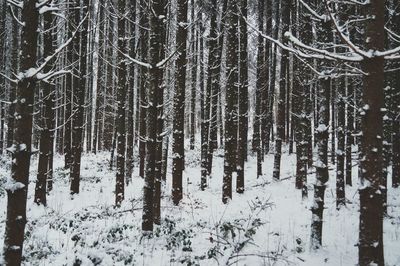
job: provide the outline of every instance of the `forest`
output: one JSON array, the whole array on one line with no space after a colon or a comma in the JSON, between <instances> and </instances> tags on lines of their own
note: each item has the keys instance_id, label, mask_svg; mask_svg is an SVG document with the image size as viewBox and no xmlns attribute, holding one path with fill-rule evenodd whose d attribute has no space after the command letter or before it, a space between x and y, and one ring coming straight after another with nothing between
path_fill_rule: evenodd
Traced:
<instances>
[{"instance_id":1,"label":"forest","mask_svg":"<svg viewBox=\"0 0 400 266\"><path fill-rule=\"evenodd\" d=\"M0 0L0 265L336 265L400 265L400 2L396 0Z\"/></svg>"}]
</instances>

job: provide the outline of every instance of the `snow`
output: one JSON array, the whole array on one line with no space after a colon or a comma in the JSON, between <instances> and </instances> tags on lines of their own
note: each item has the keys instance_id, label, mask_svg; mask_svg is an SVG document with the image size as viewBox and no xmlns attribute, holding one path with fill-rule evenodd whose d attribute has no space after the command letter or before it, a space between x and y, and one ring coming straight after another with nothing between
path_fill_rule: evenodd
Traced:
<instances>
[{"instance_id":1,"label":"snow","mask_svg":"<svg viewBox=\"0 0 400 266\"><path fill-rule=\"evenodd\" d=\"M251 156L245 166L245 194L235 194L235 178L233 182L233 199L226 205L222 204L223 150L217 150L214 159L212 176L205 191L200 191L200 150L185 152L186 167L183 180L183 199L179 206L174 206L170 196L172 188L171 175L171 166L168 167L167 183L163 185L162 211L162 226L155 226L153 237L143 235L141 230L142 210L143 179L139 177L136 166L131 185L126 187L125 198L120 208L114 208L115 172L108 169L110 153L85 154L82 159L81 193L71 199L69 193L69 174L63 167L63 157L56 155L54 163L54 190L48 195L48 207L37 206L33 200L38 155L33 156L28 197L26 235L24 250L25 265L70 265L80 261L82 265L186 265L191 262L200 265L324 265L357 265L359 215L357 166L353 168L353 187L346 187L346 207L336 211L335 193L336 189L335 171L331 171L326 190L323 231L323 245L321 250L312 252L309 248L311 213L310 208L313 202L314 168L308 178L309 197L303 201L300 190L295 189L295 155L282 154L281 181L272 180L273 154L268 155L263 163L263 175L256 179L256 158ZM384 221L384 236L385 258L387 265L399 265L400 233L400 190L388 187L388 216ZM5 234L6 196L0 191L0 236ZM0 185L9 173L10 159L4 155L0 159L6 163L0 164ZM3 250L3 241L0 241L0 249ZM390 185L391 175L390 171L388 177Z\"/></svg>"},{"instance_id":2,"label":"snow","mask_svg":"<svg viewBox=\"0 0 400 266\"><path fill-rule=\"evenodd\" d=\"M3 185L4 189L13 193L18 190L21 189L22 189L26 186L23 183L19 182L12 178L7 178L7 180L5 184Z\"/></svg>"},{"instance_id":3,"label":"snow","mask_svg":"<svg viewBox=\"0 0 400 266\"><path fill-rule=\"evenodd\" d=\"M316 131L322 133L328 130L327 126L324 124L319 124L317 128L316 127Z\"/></svg>"}]
</instances>

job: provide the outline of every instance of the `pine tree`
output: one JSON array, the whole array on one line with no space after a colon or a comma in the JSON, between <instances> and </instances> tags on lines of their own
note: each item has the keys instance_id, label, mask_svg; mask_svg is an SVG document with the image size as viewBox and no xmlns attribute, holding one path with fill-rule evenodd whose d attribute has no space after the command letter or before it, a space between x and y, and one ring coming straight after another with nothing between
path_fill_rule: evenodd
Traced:
<instances>
[{"instance_id":1,"label":"pine tree","mask_svg":"<svg viewBox=\"0 0 400 266\"><path fill-rule=\"evenodd\" d=\"M13 154L13 158L11 170L11 176L6 187L7 193L7 212L5 228L4 245L4 260L6 265L21 265L25 226L27 221L26 216L26 208L29 179L30 159L32 153L31 149L32 133L32 120L35 88L36 84L35 76L28 71L36 68L38 34L39 12L36 0L29 0L24 2L21 15L22 26L20 59L21 65L21 74L16 89L15 113L14 114L15 122L14 127L13 142L9 150Z\"/></svg>"},{"instance_id":2,"label":"pine tree","mask_svg":"<svg viewBox=\"0 0 400 266\"><path fill-rule=\"evenodd\" d=\"M238 22L238 7L236 1L229 1L226 17L227 27L226 39L227 51L226 50L227 56L226 66L227 72L226 95L225 116L225 138L224 162L223 185L223 192L222 199L223 203L227 203L232 197L232 174L236 169L236 161L237 129L235 125L235 118L237 118L234 113L237 112L237 99L238 67L237 69L238 56L237 52L238 48L237 30Z\"/></svg>"}]
</instances>

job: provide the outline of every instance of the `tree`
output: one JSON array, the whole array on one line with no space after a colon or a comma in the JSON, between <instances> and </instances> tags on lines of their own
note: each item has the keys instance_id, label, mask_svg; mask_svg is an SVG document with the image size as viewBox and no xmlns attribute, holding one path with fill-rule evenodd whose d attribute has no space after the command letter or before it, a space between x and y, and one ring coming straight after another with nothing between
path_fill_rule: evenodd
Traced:
<instances>
[{"instance_id":1,"label":"tree","mask_svg":"<svg viewBox=\"0 0 400 266\"><path fill-rule=\"evenodd\" d=\"M74 88L74 106L73 110L74 114L72 124L72 141L71 150L72 160L70 176L71 181L70 190L70 194L78 194L80 185L80 170L83 145L84 110L85 100L85 94L87 75L87 70L86 66L87 60L87 45L88 23L87 14L83 19L83 24L78 38L76 38L76 42L80 43L79 62L79 79L73 81L77 84ZM83 10L79 8L75 10L75 25L78 25L81 20L81 11L85 14L88 12L89 0L83 0ZM79 2L78 0L75 7L79 7Z\"/></svg>"},{"instance_id":2,"label":"tree","mask_svg":"<svg viewBox=\"0 0 400 266\"><path fill-rule=\"evenodd\" d=\"M265 63L265 51L264 53L265 46L265 42L263 37L260 35L258 36L257 59L257 76L255 98L255 115L253 125L253 141L252 143L253 149L257 154L257 177L262 176L262 162L263 156L261 138L261 122L262 118L261 109L261 105L263 85L263 71ZM258 2L258 28L260 32L263 32L264 24L264 1L260 0Z\"/></svg>"},{"instance_id":3,"label":"tree","mask_svg":"<svg viewBox=\"0 0 400 266\"><path fill-rule=\"evenodd\" d=\"M328 166L328 142L329 134L328 127L330 118L329 115L329 97L331 82L331 76L323 74L324 72L319 76L318 85L318 120L315 135L317 146L317 157L314 165L316 169L316 181L314 185L314 203L311 209L312 214L311 233L311 245L312 249L319 249L322 244L322 230L323 220L324 200L326 185L329 179ZM332 42L331 27L331 20L325 20L320 22L320 27L321 31L319 35L319 42L328 45ZM326 61L322 61L319 67L325 71L330 67L330 63Z\"/></svg>"},{"instance_id":4,"label":"tree","mask_svg":"<svg viewBox=\"0 0 400 266\"><path fill-rule=\"evenodd\" d=\"M39 159L37 180L35 190L35 197L34 199L35 203L46 205L46 189L48 180L52 179L52 170L49 166L53 156L54 122L54 116L55 86L50 82L45 82L42 86L43 103L42 126L40 137ZM44 52L43 57L45 58L52 55L54 52L53 41L54 41L52 28L53 16L49 11L44 14ZM51 72L54 66L50 61L43 70L47 73ZM45 6L50 8L52 1Z\"/></svg>"},{"instance_id":5,"label":"tree","mask_svg":"<svg viewBox=\"0 0 400 266\"><path fill-rule=\"evenodd\" d=\"M187 24L188 0L178 0L177 23L177 31L176 36L177 50L179 53L176 63L176 78L174 104L173 113L174 111L173 132L173 151L172 174L173 182L172 195L174 204L177 206L182 198L182 178L184 166L184 122L185 100L186 65L187 61L186 54Z\"/></svg>"},{"instance_id":6,"label":"tree","mask_svg":"<svg viewBox=\"0 0 400 266\"><path fill-rule=\"evenodd\" d=\"M21 74L17 83L16 92L15 111L14 115L15 121L14 127L13 142L9 150L13 155L13 159L11 171L11 176L6 185L7 195L7 212L4 242L4 260L6 265L20 265L22 255L24 236L24 231L26 223L26 208L29 179L30 158L32 153L31 147L32 135L32 116L34 100L34 94L36 83L36 77L28 70L35 69L37 56L37 47L39 16L39 12L36 0L29 0L24 2L21 15L21 20L23 24L21 36L21 51L20 55L21 65Z\"/></svg>"},{"instance_id":7,"label":"tree","mask_svg":"<svg viewBox=\"0 0 400 266\"><path fill-rule=\"evenodd\" d=\"M236 162L237 128L235 125L235 112L237 112L237 98L238 68L237 64L238 60L238 56L237 52L238 48L237 30L238 22L238 7L236 1L229 1L227 10L226 19L227 24L226 41L227 48L226 53L227 58L226 65L227 73L226 94L225 117L225 133L224 162L223 185L223 190L222 201L226 204L232 197L232 174L236 169Z\"/></svg>"},{"instance_id":8,"label":"tree","mask_svg":"<svg viewBox=\"0 0 400 266\"><path fill-rule=\"evenodd\" d=\"M248 124L248 58L247 43L248 39L247 26L246 19L247 21L247 0L241 0L239 10L242 17L239 17L240 37L240 45L239 49L240 67L239 79L240 85L239 89L238 128L238 145L237 156L238 160L237 171L237 176L236 191L243 194L245 181L244 172L245 161L247 160Z\"/></svg>"},{"instance_id":9,"label":"tree","mask_svg":"<svg viewBox=\"0 0 400 266\"><path fill-rule=\"evenodd\" d=\"M163 14L163 0L155 0L150 2L148 8L151 10L149 20L149 38L148 61L149 59L148 76L147 105L146 120L146 160L145 179L143 203L142 229L145 233L153 230L154 214L153 215L154 195L154 184L155 180L156 156L157 132L157 91L161 86L163 78L160 66L158 65L161 60L159 52L161 48L163 17L159 14Z\"/></svg>"},{"instance_id":10,"label":"tree","mask_svg":"<svg viewBox=\"0 0 400 266\"><path fill-rule=\"evenodd\" d=\"M382 137L383 123L381 108L383 108L384 94L383 90L384 84L384 56L380 55L378 51L384 51L385 32L384 28L385 24L384 19L385 1L372 0L365 6L367 14L374 16L375 20L367 20L365 27L365 48L369 51L375 51L371 57L364 56L361 62L362 71L369 74L363 76L363 101L362 126L361 151L363 158L360 163L361 170L362 174L361 178L362 186L359 190L360 198L360 222L359 245L359 265L366 265L374 264L379 265L384 265L383 242L383 211L381 187L382 183L382 139L378 136Z\"/></svg>"},{"instance_id":11,"label":"tree","mask_svg":"<svg viewBox=\"0 0 400 266\"><path fill-rule=\"evenodd\" d=\"M277 135L275 141L275 152L274 161L273 178L276 180L280 179L281 153L282 155L282 143L285 138L285 107L286 87L287 83L286 83L288 72L289 56L289 52L283 49L281 57L281 73L279 87L280 87L279 92L277 118L276 125L277 123ZM282 22L282 31L286 33L289 29L290 17L290 10L291 0L281 1ZM284 44L286 44L288 40L284 40Z\"/></svg>"},{"instance_id":12,"label":"tree","mask_svg":"<svg viewBox=\"0 0 400 266\"><path fill-rule=\"evenodd\" d=\"M117 137L117 165L115 199L116 206L120 206L124 198L125 172L125 155L126 147L125 116L126 102L127 80L127 67L126 60L124 55L127 54L126 29L125 21L126 11L126 5L125 0L119 0L118 3L118 50L118 63L117 96L117 101L118 107L116 123Z\"/></svg>"}]
</instances>

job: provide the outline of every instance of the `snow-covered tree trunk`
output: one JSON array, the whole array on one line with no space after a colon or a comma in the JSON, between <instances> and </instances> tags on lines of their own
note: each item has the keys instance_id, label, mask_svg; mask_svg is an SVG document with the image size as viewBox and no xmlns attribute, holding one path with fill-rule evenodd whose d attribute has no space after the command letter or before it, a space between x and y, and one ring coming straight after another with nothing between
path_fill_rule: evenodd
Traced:
<instances>
[{"instance_id":1,"label":"snow-covered tree trunk","mask_svg":"<svg viewBox=\"0 0 400 266\"><path fill-rule=\"evenodd\" d=\"M246 24L248 9L247 0L240 0L240 12L242 16L239 17L240 37L240 44L239 51L240 65L239 84L240 82L239 93L239 110L238 133L237 156L238 160L237 171L237 175L236 190L239 194L244 192L245 179L244 172L245 161L247 160L247 151L248 129L248 49L248 43L247 22Z\"/></svg>"},{"instance_id":2,"label":"snow-covered tree trunk","mask_svg":"<svg viewBox=\"0 0 400 266\"><path fill-rule=\"evenodd\" d=\"M20 265L22 255L24 236L24 231L26 223L26 208L29 179L30 158L32 153L31 149L32 133L32 118L34 95L36 83L35 77L31 75L32 70L36 68L38 31L39 11L36 5L39 3L35 0L24 1L21 15L22 27L20 60L21 64L19 78L16 92L15 111L14 115L15 121L14 127L13 142L9 150L13 154L13 158L11 169L11 176L8 180L5 187L7 191L7 214L5 227L4 246L4 260L6 265Z\"/></svg>"},{"instance_id":3,"label":"snow-covered tree trunk","mask_svg":"<svg viewBox=\"0 0 400 266\"><path fill-rule=\"evenodd\" d=\"M157 129L156 152L155 181L154 200L154 211L153 209L154 223L157 224L161 224L161 190L162 172L163 150L164 126L164 91L166 86L165 81L161 80L161 82L157 90ZM159 28L160 33L159 34L160 39L159 52L159 56L160 60L164 59L165 55L166 32L167 32L166 26L167 2L166 0L162 0L161 4L163 8L159 15L162 19L162 23ZM160 67L158 76L159 75L162 79L164 75L164 68Z\"/></svg>"},{"instance_id":4,"label":"snow-covered tree trunk","mask_svg":"<svg viewBox=\"0 0 400 266\"><path fill-rule=\"evenodd\" d=\"M346 181L346 185L352 185L352 146L354 143L354 137L352 136L354 128L354 94L353 83L354 81L352 79L348 78L347 80L347 84L346 89L347 87L346 97L347 101L346 102L346 112L347 116L346 127L346 163L346 175L345 177Z\"/></svg>"},{"instance_id":5,"label":"snow-covered tree trunk","mask_svg":"<svg viewBox=\"0 0 400 266\"><path fill-rule=\"evenodd\" d=\"M54 104L55 86L49 82L44 82L41 87L43 97L42 110L43 108L41 126L39 156L37 182L36 180L34 203L46 205L46 191L48 179L52 178L49 174L53 171L49 169L49 163L53 156L54 122ZM53 40L54 42L52 26L53 15L49 11L44 14L44 31L45 29L44 38L44 50L43 57L45 58L52 55L54 52ZM47 73L53 70L53 65L50 61L43 70ZM52 2L49 2L48 7L50 8Z\"/></svg>"},{"instance_id":6,"label":"snow-covered tree trunk","mask_svg":"<svg viewBox=\"0 0 400 266\"><path fill-rule=\"evenodd\" d=\"M84 19L80 33L78 38L76 38L77 46L78 48L80 42L80 50L74 51L79 53L79 77L74 82L76 86L74 86L73 99L74 104L73 111L74 114L72 124L72 141L71 150L72 160L70 176L71 183L70 190L71 194L79 194L80 184L81 158L83 147L84 110L85 102L85 94L87 75L87 70L86 66L87 62L87 38L89 22L87 17L85 17L89 6L89 0L83 0L83 9L79 8L75 10L75 25L79 25L82 19ZM74 7L80 7L79 0Z\"/></svg>"},{"instance_id":7,"label":"snow-covered tree trunk","mask_svg":"<svg viewBox=\"0 0 400 266\"><path fill-rule=\"evenodd\" d=\"M336 84L337 92L337 119L338 123L337 132L337 147L336 154L337 158L336 181L336 204L338 209L343 205L345 205L345 82L344 78L339 78Z\"/></svg>"},{"instance_id":8,"label":"snow-covered tree trunk","mask_svg":"<svg viewBox=\"0 0 400 266\"><path fill-rule=\"evenodd\" d=\"M146 108L147 79L148 71L145 67L141 67L140 72L140 77L139 104L140 108L139 135L139 176L144 178L145 165L146 143L145 139L146 137ZM149 34L147 30L149 23L148 15L147 0L141 0L139 9L140 19L139 19L141 27L139 29L141 45L140 46L141 59L143 62L147 61L148 53L148 42Z\"/></svg>"},{"instance_id":9,"label":"snow-covered tree trunk","mask_svg":"<svg viewBox=\"0 0 400 266\"><path fill-rule=\"evenodd\" d=\"M319 249L322 244L322 228L323 222L324 200L326 185L329 179L328 166L328 144L329 132L328 128L329 124L329 96L331 84L331 78L323 73L319 78L318 87L318 105L318 119L316 125L315 136L317 148L317 157L314 165L316 169L316 180L314 186L314 195L313 204L311 208L312 215L311 230L311 244L310 242L311 249ZM324 44L328 45L332 42L331 23L328 19L320 23L321 27L319 41ZM329 66L329 62L321 61L320 68L325 72Z\"/></svg>"},{"instance_id":10,"label":"snow-covered tree trunk","mask_svg":"<svg viewBox=\"0 0 400 266\"><path fill-rule=\"evenodd\" d=\"M238 17L238 7L236 1L229 1L226 15L227 29L226 41L227 49L226 51L227 55L226 65L227 73L226 93L225 116L225 141L224 162L223 185L223 192L222 199L223 203L227 203L232 197L232 174L236 169L236 156L237 134L237 127L234 120L238 117L233 113L237 113L237 98L238 66L237 64L238 60L238 41L237 37Z\"/></svg>"},{"instance_id":11,"label":"snow-covered tree trunk","mask_svg":"<svg viewBox=\"0 0 400 266\"><path fill-rule=\"evenodd\" d=\"M126 111L127 71L127 65L125 56L127 53L126 22L126 4L125 0L118 0L118 11L117 15L118 21L118 67L117 90L117 116L116 120L117 142L117 157L116 176L115 199L115 205L120 206L124 198L125 174L125 163L126 141L126 128L125 123Z\"/></svg>"},{"instance_id":12,"label":"snow-covered tree trunk","mask_svg":"<svg viewBox=\"0 0 400 266\"><path fill-rule=\"evenodd\" d=\"M154 204L154 189L156 161L157 137L157 98L158 94L157 92L162 85L163 76L162 75L162 71L158 64L161 60L159 52L162 47L162 30L164 17L162 16L163 12L163 0L155 0L150 2L148 7L149 13L149 39L148 62L151 66L148 70L147 108L146 115L146 161L143 203L142 230L146 232L153 230L154 216L153 212Z\"/></svg>"},{"instance_id":13,"label":"snow-covered tree trunk","mask_svg":"<svg viewBox=\"0 0 400 266\"><path fill-rule=\"evenodd\" d=\"M172 174L173 182L172 195L174 204L177 206L182 198L182 179L184 167L184 122L185 100L186 66L187 62L186 53L187 55L186 47L187 31L187 20L188 0L178 0L177 30L176 37L177 48L179 55L176 62L176 77L174 101L174 106L173 111L174 115L173 126L173 151Z\"/></svg>"},{"instance_id":14,"label":"snow-covered tree trunk","mask_svg":"<svg viewBox=\"0 0 400 266\"><path fill-rule=\"evenodd\" d=\"M285 138L285 120L286 110L285 106L286 92L286 87L288 83L287 76L288 78L289 51L285 50L282 50L281 55L281 65L279 87L279 94L277 102L277 119L276 121L277 133L275 141L275 151L273 173L273 177L276 181L280 179L281 160L282 150L282 143ZM291 0L286 0L281 2L281 7L282 17L281 21L282 25L282 32L286 33L289 29L290 17L290 12ZM287 44L286 38L282 43Z\"/></svg>"},{"instance_id":15,"label":"snow-covered tree trunk","mask_svg":"<svg viewBox=\"0 0 400 266\"><path fill-rule=\"evenodd\" d=\"M364 57L361 63L362 71L369 74L363 76L363 105L361 115L362 121L361 152L363 157L360 162L361 174L361 181L362 185L359 190L360 198L360 227L358 249L359 247L359 265L384 265L383 242L383 212L382 189L382 147L383 127L382 110L384 102L384 57L375 55L374 52L384 50L385 33L384 26L385 1L372 0L365 6L367 14L374 16L375 20L367 20L364 39L367 40L365 44L367 50L371 52L371 58Z\"/></svg>"},{"instance_id":16,"label":"snow-covered tree trunk","mask_svg":"<svg viewBox=\"0 0 400 266\"><path fill-rule=\"evenodd\" d=\"M261 108L263 84L263 70L265 62L265 53L264 51L265 47L264 38L260 35L258 36L257 53L257 69L255 95L255 109L253 123L253 136L252 145L253 151L255 151L257 155L257 177L260 177L262 174L262 163L263 157L261 135L262 130L261 126L261 122L266 114L261 114ZM265 6L263 0L258 0L258 30L263 33L264 25L264 12Z\"/></svg>"}]
</instances>

